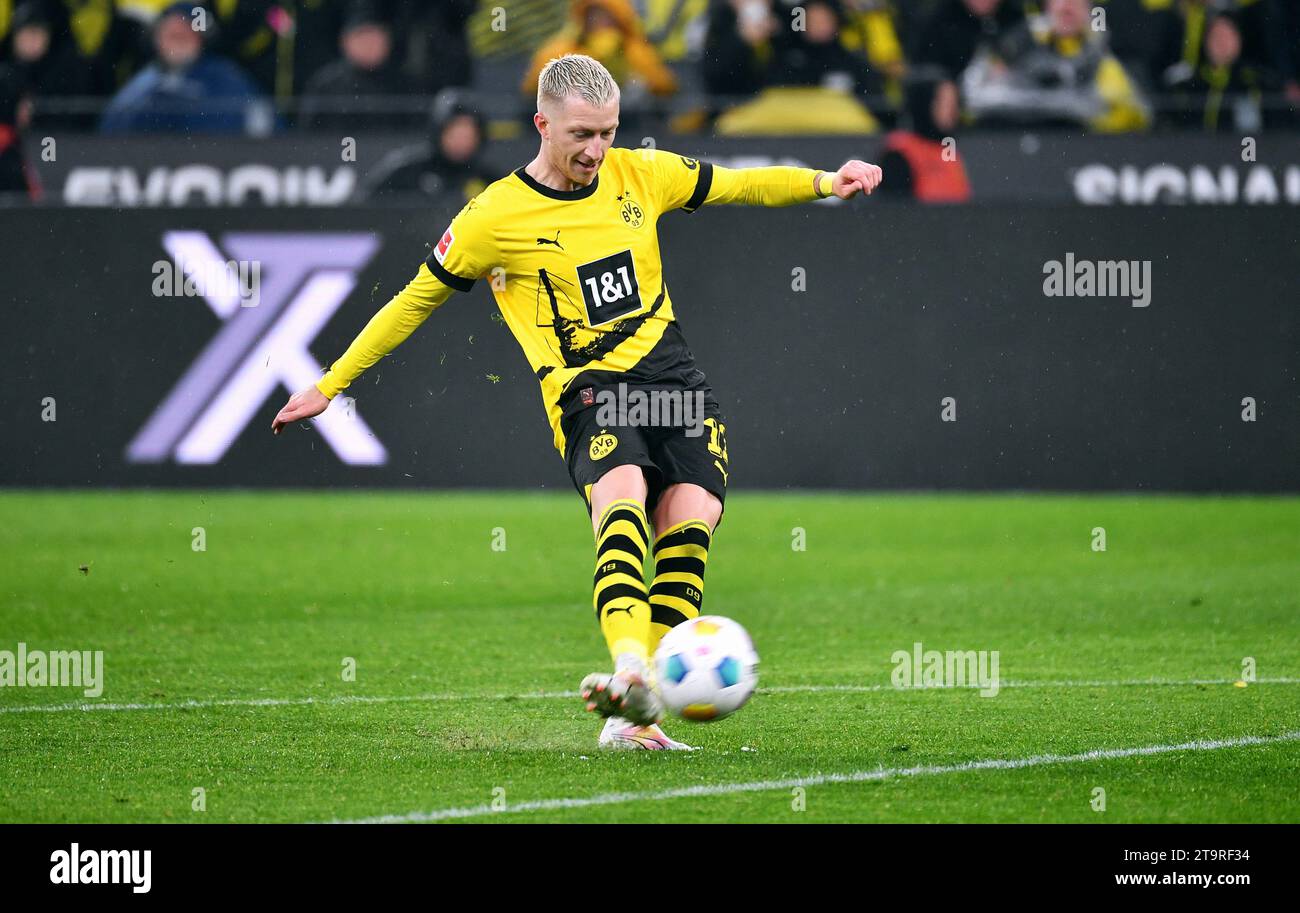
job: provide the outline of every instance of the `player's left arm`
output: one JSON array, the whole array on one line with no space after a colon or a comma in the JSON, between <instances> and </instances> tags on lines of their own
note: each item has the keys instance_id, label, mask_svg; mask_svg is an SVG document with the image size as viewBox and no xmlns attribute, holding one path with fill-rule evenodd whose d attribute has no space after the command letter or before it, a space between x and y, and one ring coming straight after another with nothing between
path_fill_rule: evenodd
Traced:
<instances>
[{"instance_id":1,"label":"player's left arm","mask_svg":"<svg viewBox=\"0 0 1300 913\"><path fill-rule=\"evenodd\" d=\"M883 181L883 172L879 166L858 160L850 160L833 172L788 166L773 166L739 169L711 166L711 185L704 197L704 203L738 204L780 207L834 196L848 200L859 193L870 195Z\"/></svg>"},{"instance_id":2,"label":"player's left arm","mask_svg":"<svg viewBox=\"0 0 1300 913\"><path fill-rule=\"evenodd\" d=\"M858 160L851 160L833 172L790 166L772 166L738 169L728 168L666 152L645 150L642 154L647 155L655 170L655 183L659 191L662 212L682 207L690 213L706 203L785 206L836 196L846 200L860 193L871 194L881 182L884 176L879 166Z\"/></svg>"}]
</instances>

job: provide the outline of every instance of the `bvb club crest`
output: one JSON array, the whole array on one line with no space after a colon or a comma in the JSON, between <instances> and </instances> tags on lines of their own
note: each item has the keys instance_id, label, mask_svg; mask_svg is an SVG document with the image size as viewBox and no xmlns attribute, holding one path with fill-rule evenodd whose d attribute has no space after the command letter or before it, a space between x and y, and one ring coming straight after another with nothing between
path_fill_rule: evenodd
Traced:
<instances>
[{"instance_id":1,"label":"bvb club crest","mask_svg":"<svg viewBox=\"0 0 1300 913\"><path fill-rule=\"evenodd\" d=\"M639 228L644 224L644 212L640 205L625 195L623 195L620 213L623 220L627 226L634 229Z\"/></svg>"},{"instance_id":2,"label":"bvb club crest","mask_svg":"<svg viewBox=\"0 0 1300 913\"><path fill-rule=\"evenodd\" d=\"M609 433L602 429L602 432L592 438L589 450L590 457L593 461L597 461L608 455L617 447L618 441L615 435Z\"/></svg>"}]
</instances>

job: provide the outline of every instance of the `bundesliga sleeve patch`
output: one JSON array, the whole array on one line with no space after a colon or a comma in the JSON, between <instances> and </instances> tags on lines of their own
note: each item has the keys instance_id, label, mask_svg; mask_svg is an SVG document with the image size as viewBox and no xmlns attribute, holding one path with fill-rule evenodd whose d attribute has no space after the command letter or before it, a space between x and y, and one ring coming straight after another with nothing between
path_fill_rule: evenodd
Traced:
<instances>
[{"instance_id":1,"label":"bundesliga sleeve patch","mask_svg":"<svg viewBox=\"0 0 1300 913\"><path fill-rule=\"evenodd\" d=\"M454 235L449 225L434 250L434 257L441 266L443 264L450 247L454 241Z\"/></svg>"}]
</instances>

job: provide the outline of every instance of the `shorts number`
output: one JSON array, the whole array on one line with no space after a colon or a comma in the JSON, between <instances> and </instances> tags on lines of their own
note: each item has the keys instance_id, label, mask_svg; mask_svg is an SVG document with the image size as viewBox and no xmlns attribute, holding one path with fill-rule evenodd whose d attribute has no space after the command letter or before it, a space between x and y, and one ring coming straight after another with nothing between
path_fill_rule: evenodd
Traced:
<instances>
[{"instance_id":1,"label":"shorts number","mask_svg":"<svg viewBox=\"0 0 1300 913\"><path fill-rule=\"evenodd\" d=\"M709 429L709 437L708 448L710 452L721 459L724 463L728 463L726 440L726 429L724 424L719 423L717 419L711 417L705 419L704 423Z\"/></svg>"}]
</instances>

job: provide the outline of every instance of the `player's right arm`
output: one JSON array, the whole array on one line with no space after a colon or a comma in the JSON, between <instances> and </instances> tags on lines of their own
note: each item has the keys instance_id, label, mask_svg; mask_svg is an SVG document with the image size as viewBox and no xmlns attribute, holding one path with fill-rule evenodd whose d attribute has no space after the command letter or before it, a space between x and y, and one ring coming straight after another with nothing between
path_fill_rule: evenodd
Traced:
<instances>
[{"instance_id":1,"label":"player's right arm","mask_svg":"<svg viewBox=\"0 0 1300 913\"><path fill-rule=\"evenodd\" d=\"M316 384L293 395L275 417L271 430L276 434L287 424L320 415L336 395L345 389L366 370L401 344L455 291L469 291L477 278L487 272L494 259L490 234L475 203L471 201L454 220L414 278L375 314L345 352Z\"/></svg>"}]
</instances>

